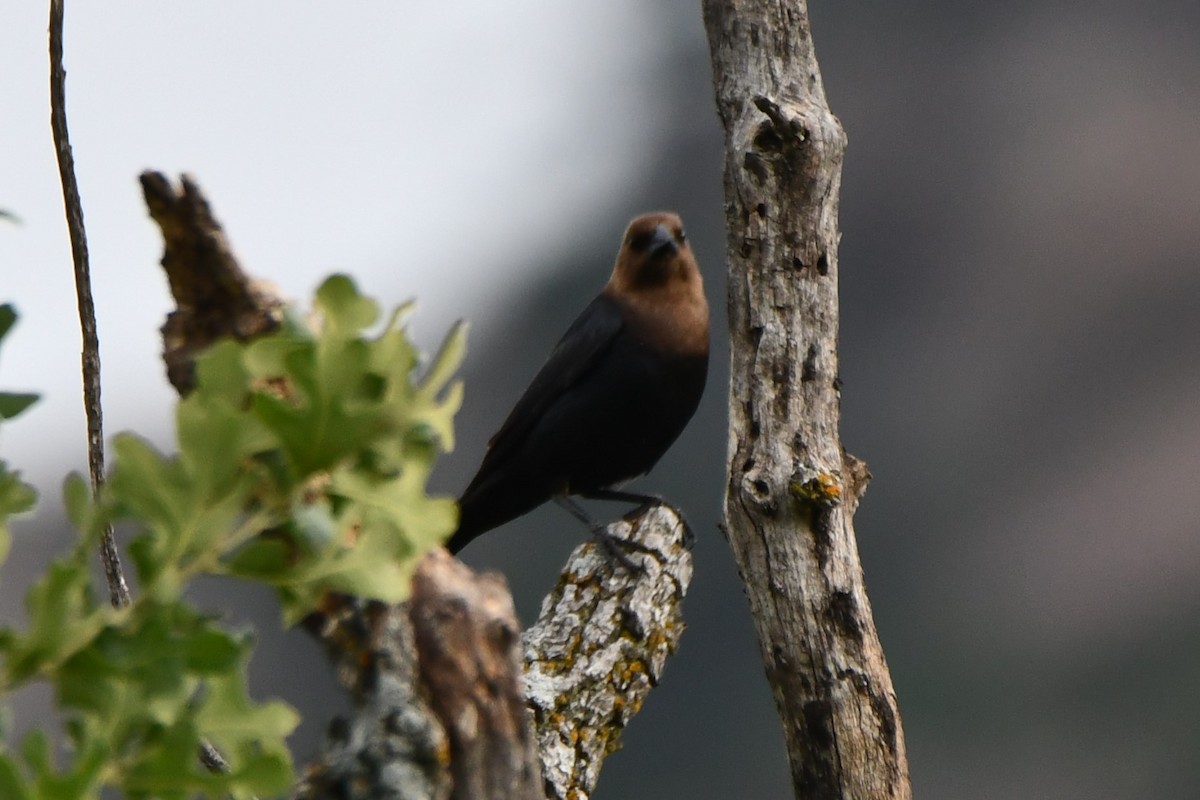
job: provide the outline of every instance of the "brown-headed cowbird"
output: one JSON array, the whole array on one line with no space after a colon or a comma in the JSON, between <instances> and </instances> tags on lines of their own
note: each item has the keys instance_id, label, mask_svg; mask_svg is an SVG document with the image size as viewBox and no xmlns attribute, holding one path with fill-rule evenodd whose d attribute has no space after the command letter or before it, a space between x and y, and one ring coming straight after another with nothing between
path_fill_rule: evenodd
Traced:
<instances>
[{"instance_id":1,"label":"brown-headed cowbird","mask_svg":"<svg viewBox=\"0 0 1200 800\"><path fill-rule=\"evenodd\" d=\"M591 523L568 496L648 502L655 498L618 491L616 487L650 470L683 430L696 409L703 391L708 363L708 310L700 273L678 216L673 213L652 213L633 219L626 232L609 282L568 329L491 442L478 472L460 499L460 524L446 547L455 554L481 534L555 498L583 521Z\"/></svg>"}]
</instances>

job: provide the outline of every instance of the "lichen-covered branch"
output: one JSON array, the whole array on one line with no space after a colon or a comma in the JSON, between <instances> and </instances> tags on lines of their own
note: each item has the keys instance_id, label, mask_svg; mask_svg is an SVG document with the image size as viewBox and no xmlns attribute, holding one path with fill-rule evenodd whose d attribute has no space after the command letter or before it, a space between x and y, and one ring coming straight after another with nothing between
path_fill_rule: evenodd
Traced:
<instances>
[{"instance_id":1,"label":"lichen-covered branch","mask_svg":"<svg viewBox=\"0 0 1200 800\"><path fill-rule=\"evenodd\" d=\"M594 543L583 545L574 552L553 592L545 599L539 620L525 635L526 692L533 714L548 796L554 800L586 800L594 790L603 759L617 747L617 738L661 676L667 658L676 648L683 630L681 603L693 573L685 526L674 510L660 505L629 521L614 524L609 530L636 547L631 557L641 568L631 574Z\"/></svg>"},{"instance_id":2,"label":"lichen-covered branch","mask_svg":"<svg viewBox=\"0 0 1200 800\"><path fill-rule=\"evenodd\" d=\"M451 796L450 749L444 729L422 694L416 670L414 636L408 604L389 605L342 595L330 595L320 610L305 619L304 627L324 644L340 682L353 698L356 710L349 718L333 720L322 755L307 768L294 797L298 800L353 799L403 800L445 800Z\"/></svg>"},{"instance_id":3,"label":"lichen-covered branch","mask_svg":"<svg viewBox=\"0 0 1200 800\"><path fill-rule=\"evenodd\" d=\"M325 645L343 685L352 693L357 709L350 719L336 722L322 758L308 769L296 798L304 800L328 798L453 798L457 800L542 800L540 768L526 714L520 675L518 621L503 579L495 575L477 575L440 549L427 554L414 576L412 597L406 603L390 605L334 595L304 623Z\"/></svg>"},{"instance_id":4,"label":"lichen-covered branch","mask_svg":"<svg viewBox=\"0 0 1200 800\"><path fill-rule=\"evenodd\" d=\"M712 57L717 106L726 133L725 182L731 349L730 426L724 528L743 577L766 670L780 714L797 798L910 798L908 771L898 707L867 597L851 521L867 476L864 464L844 454L839 436L837 211L845 135L826 103L804 1L704 0L704 14Z\"/></svg>"}]
</instances>

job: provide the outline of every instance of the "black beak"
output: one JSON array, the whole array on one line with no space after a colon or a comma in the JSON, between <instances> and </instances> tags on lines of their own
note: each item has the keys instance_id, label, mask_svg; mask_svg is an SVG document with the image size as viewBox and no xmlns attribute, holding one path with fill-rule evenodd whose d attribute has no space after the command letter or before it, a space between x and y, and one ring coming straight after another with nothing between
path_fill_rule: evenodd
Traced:
<instances>
[{"instance_id":1,"label":"black beak","mask_svg":"<svg viewBox=\"0 0 1200 800\"><path fill-rule=\"evenodd\" d=\"M647 249L651 257L657 258L678 253L678 246L673 232L665 225L660 223L655 228Z\"/></svg>"}]
</instances>

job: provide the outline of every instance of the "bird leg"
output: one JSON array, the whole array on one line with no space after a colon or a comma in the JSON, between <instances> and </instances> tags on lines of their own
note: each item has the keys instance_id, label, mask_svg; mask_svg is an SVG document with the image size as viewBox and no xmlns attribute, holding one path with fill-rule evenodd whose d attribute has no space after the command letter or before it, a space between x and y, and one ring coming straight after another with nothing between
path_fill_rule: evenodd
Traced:
<instances>
[{"instance_id":1,"label":"bird leg","mask_svg":"<svg viewBox=\"0 0 1200 800\"><path fill-rule=\"evenodd\" d=\"M569 496L564 494L560 494L553 497L555 502L588 527L592 534L610 556L630 573L641 572L642 568L636 564L621 550L622 546L634 549L629 542L609 533L606 527L592 520L585 510Z\"/></svg>"},{"instance_id":2,"label":"bird leg","mask_svg":"<svg viewBox=\"0 0 1200 800\"><path fill-rule=\"evenodd\" d=\"M614 501L638 504L636 508L624 515L623 519L630 520L653 506L665 506L671 509L681 521L684 527L684 546L690 550L695 540L694 533L686 518L678 507L667 502L659 496L643 494L610 488L604 488L579 492L579 496L589 499Z\"/></svg>"}]
</instances>

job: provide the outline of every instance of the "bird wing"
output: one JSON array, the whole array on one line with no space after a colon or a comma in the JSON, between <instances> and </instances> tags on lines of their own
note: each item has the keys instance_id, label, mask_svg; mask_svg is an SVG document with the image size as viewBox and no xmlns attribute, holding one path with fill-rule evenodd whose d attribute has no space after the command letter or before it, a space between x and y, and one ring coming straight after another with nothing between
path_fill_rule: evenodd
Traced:
<instances>
[{"instance_id":1,"label":"bird wing","mask_svg":"<svg viewBox=\"0 0 1200 800\"><path fill-rule=\"evenodd\" d=\"M604 294L599 294L584 310L566 331L543 366L519 400L502 426L489 442L489 448L479 472L480 477L489 472L489 468L506 460L510 452L519 447L529 431L546 413L549 409L602 362L605 354L617 339L624 325L621 309L616 302Z\"/></svg>"}]
</instances>

